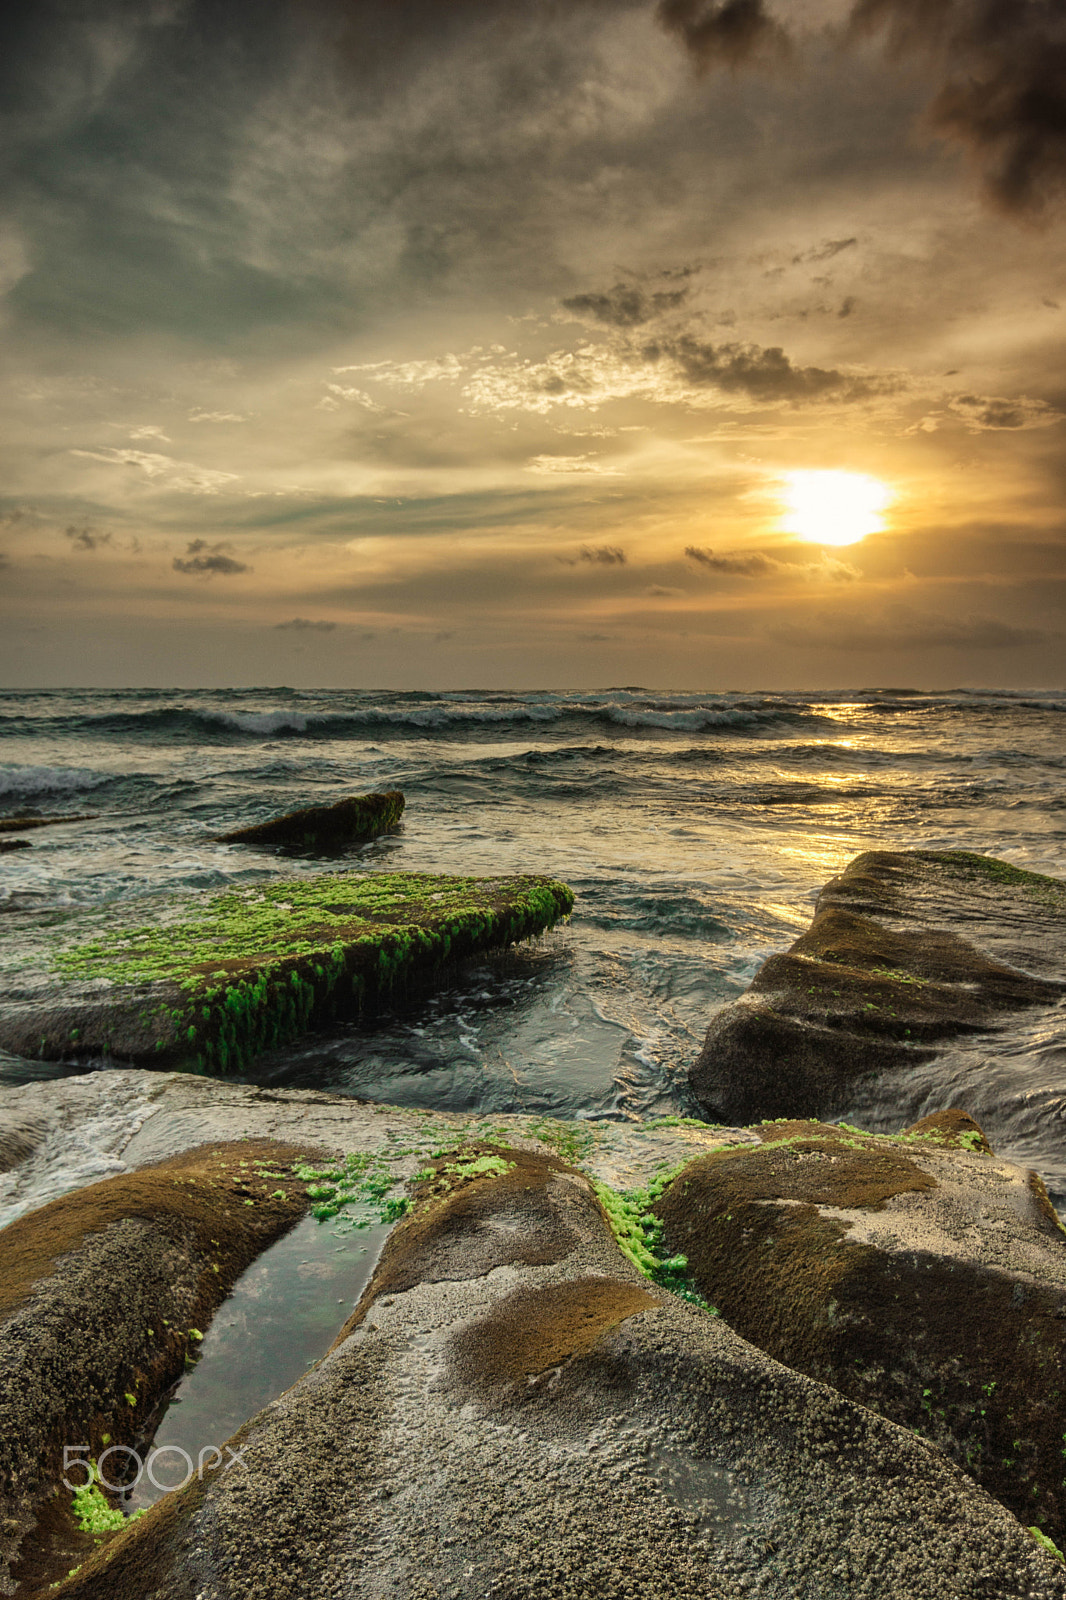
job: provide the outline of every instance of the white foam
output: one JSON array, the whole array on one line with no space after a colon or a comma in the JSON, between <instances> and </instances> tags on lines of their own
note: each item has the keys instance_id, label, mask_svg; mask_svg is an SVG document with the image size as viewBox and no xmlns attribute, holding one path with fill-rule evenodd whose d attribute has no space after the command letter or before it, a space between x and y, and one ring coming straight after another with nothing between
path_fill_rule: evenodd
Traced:
<instances>
[{"instance_id":1,"label":"white foam","mask_svg":"<svg viewBox=\"0 0 1066 1600\"><path fill-rule=\"evenodd\" d=\"M113 775L80 768L0 765L0 796L52 793L65 793L94 787L112 780Z\"/></svg>"},{"instance_id":2,"label":"white foam","mask_svg":"<svg viewBox=\"0 0 1066 1600\"><path fill-rule=\"evenodd\" d=\"M289 711L274 712L205 712L206 719L243 732L270 734L285 730L303 733L307 727L308 718L300 713Z\"/></svg>"}]
</instances>

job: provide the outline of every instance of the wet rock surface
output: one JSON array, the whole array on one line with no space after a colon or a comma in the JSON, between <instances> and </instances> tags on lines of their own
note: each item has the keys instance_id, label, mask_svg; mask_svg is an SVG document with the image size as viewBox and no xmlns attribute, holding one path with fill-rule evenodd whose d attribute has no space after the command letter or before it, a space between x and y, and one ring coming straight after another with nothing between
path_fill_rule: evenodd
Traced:
<instances>
[{"instance_id":1,"label":"wet rock surface","mask_svg":"<svg viewBox=\"0 0 1066 1600\"><path fill-rule=\"evenodd\" d=\"M217 835L219 842L247 844L264 848L286 847L300 851L338 850L346 846L368 842L398 825L405 806L405 799L400 791L393 790L347 798L330 805L306 807L262 822Z\"/></svg>"},{"instance_id":2,"label":"wet rock surface","mask_svg":"<svg viewBox=\"0 0 1066 1600\"><path fill-rule=\"evenodd\" d=\"M927 1061L941 1042L966 1034L1002 1031L1023 1008L1060 1006L1066 996L1066 883L963 852L865 853L820 892L812 925L784 954L772 956L759 971L746 994L714 1017L689 1082L708 1119L746 1123L763 1118L823 1116L841 1108L854 1079Z\"/></svg>"},{"instance_id":3,"label":"wet rock surface","mask_svg":"<svg viewBox=\"0 0 1066 1600\"><path fill-rule=\"evenodd\" d=\"M787 1365L809 1374L928 1438L1026 1521L1066 1543L1063 1444L1066 1433L1066 1237L1037 1175L994 1157L979 1129L959 1113L948 1113L896 1139L869 1136L850 1128L798 1122L764 1124L761 1147L711 1153L690 1164L654 1205L671 1248L685 1253L697 1286L736 1331Z\"/></svg>"},{"instance_id":4,"label":"wet rock surface","mask_svg":"<svg viewBox=\"0 0 1066 1600\"><path fill-rule=\"evenodd\" d=\"M1006 1511L927 1444L822 1385L778 1365L716 1319L649 1283L622 1257L587 1177L557 1157L482 1141L457 1160L442 1154L418 1182L415 1212L393 1232L373 1281L327 1358L237 1435L243 1466L189 1484L110 1540L54 1593L112 1600L282 1600L297 1595L544 1600L653 1595L664 1600L847 1595L917 1599L1066 1595L1065 1572ZM532 1245L521 1224L528 1215L540 1239Z\"/></svg>"}]
</instances>

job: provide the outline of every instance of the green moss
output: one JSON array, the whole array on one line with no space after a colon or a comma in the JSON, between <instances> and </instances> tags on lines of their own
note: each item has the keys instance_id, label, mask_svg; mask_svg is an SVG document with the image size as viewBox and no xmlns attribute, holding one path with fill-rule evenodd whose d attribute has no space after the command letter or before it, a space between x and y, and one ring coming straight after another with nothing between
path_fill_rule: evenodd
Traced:
<instances>
[{"instance_id":1,"label":"green moss","mask_svg":"<svg viewBox=\"0 0 1066 1600\"><path fill-rule=\"evenodd\" d=\"M83 1487L75 1490L72 1499L72 1511L75 1521L82 1532L97 1535L113 1532L125 1526L127 1520L122 1511L112 1507L96 1483L92 1481Z\"/></svg>"},{"instance_id":2,"label":"green moss","mask_svg":"<svg viewBox=\"0 0 1066 1600\"><path fill-rule=\"evenodd\" d=\"M970 874L1015 887L1061 902L1066 896L1066 884L1057 879L1021 868L1000 859L962 850L936 853L935 858L953 866L962 868Z\"/></svg>"},{"instance_id":3,"label":"green moss","mask_svg":"<svg viewBox=\"0 0 1066 1600\"><path fill-rule=\"evenodd\" d=\"M1054 1542L1036 1526L1030 1526L1028 1530L1038 1544L1061 1562L1066 1563L1066 1557Z\"/></svg>"},{"instance_id":4,"label":"green moss","mask_svg":"<svg viewBox=\"0 0 1066 1600\"><path fill-rule=\"evenodd\" d=\"M671 1254L663 1242L663 1224L648 1210L652 1203L689 1163L684 1161L661 1171L646 1187L622 1193L597 1180L592 1180L593 1188L604 1210L621 1251L644 1276L712 1315L717 1315L717 1310L700 1295L689 1275L687 1258L680 1254Z\"/></svg>"},{"instance_id":5,"label":"green moss","mask_svg":"<svg viewBox=\"0 0 1066 1600\"><path fill-rule=\"evenodd\" d=\"M51 969L64 978L111 983L116 1005L129 1010L129 1001L143 994L132 1022L119 1023L114 1053L188 1065L193 1044L197 1069L221 1075L240 1071L255 1054L285 1042L320 1021L390 999L411 982L465 956L536 936L570 913L574 896L564 884L545 878L482 879L409 874L344 874L329 874L238 889L204 900L180 920L109 932L95 941L51 950ZM61 1043L41 1038L41 1056L70 1049L66 1035ZM132 1035L129 1047L123 1046L122 1026Z\"/></svg>"}]
</instances>

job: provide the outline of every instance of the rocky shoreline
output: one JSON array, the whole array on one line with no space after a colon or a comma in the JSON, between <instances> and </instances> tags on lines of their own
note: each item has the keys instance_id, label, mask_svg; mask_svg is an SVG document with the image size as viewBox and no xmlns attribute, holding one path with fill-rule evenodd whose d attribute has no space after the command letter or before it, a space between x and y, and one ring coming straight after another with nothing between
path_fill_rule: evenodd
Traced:
<instances>
[{"instance_id":1,"label":"rocky shoreline","mask_svg":"<svg viewBox=\"0 0 1066 1600\"><path fill-rule=\"evenodd\" d=\"M714 1020L693 1083L758 1114L638 1123L566 1123L533 1116L462 1117L160 1071L110 1070L2 1091L0 1124L0 1370L4 1370L1 1594L127 1600L282 1600L297 1594L406 1600L582 1600L612 1597L921 1600L1066 1596L1066 1470L1066 1235L1038 1175L997 1155L972 1119L950 1110L889 1136L820 1121L844 1077L931 1050L961 1027L992 1032L1017 1008L1061 1004L1064 885L975 856L862 856L823 893L811 932L765 967L746 998ZM378 1266L327 1355L228 1442L239 1463L216 1464L114 1532L85 1531L61 1482L64 1445L144 1444L159 1406L243 1267L311 1210L325 1226L372 1203L395 1223Z\"/></svg>"}]
</instances>

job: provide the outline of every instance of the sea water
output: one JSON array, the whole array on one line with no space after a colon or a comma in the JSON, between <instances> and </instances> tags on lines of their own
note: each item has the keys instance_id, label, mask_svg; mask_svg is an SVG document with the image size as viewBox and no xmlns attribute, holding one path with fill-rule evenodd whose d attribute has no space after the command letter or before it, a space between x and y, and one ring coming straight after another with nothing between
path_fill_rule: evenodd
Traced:
<instances>
[{"instance_id":1,"label":"sea water","mask_svg":"<svg viewBox=\"0 0 1066 1600\"><path fill-rule=\"evenodd\" d=\"M410 1014L332 1028L257 1060L255 1080L459 1112L527 1111L570 1118L623 1119L693 1110L685 1079L713 1012L742 993L762 961L808 926L818 888L862 849L966 849L999 856L1029 869L1066 877L1066 691L664 693L629 687L590 693L298 691L50 691L0 696L0 811L96 812L94 820L27 833L33 848L0 856L0 940L22 945L101 911L131 920L157 899L325 870L551 874L568 882L578 898L570 923L519 951L468 964ZM1059 1014L1000 1048L985 1038L972 1073L956 1053L880 1095L876 1083L857 1092L853 1119L888 1128L950 1102L974 1111L999 1149L1039 1167L1060 1199L1066 1198L1066 1028ZM299 859L213 842L213 834L295 808L389 787L403 790L408 807L398 832L339 858ZM28 1081L69 1069L0 1057L0 1081Z\"/></svg>"}]
</instances>

